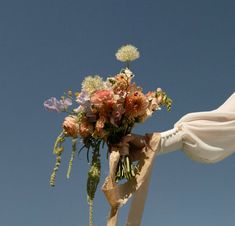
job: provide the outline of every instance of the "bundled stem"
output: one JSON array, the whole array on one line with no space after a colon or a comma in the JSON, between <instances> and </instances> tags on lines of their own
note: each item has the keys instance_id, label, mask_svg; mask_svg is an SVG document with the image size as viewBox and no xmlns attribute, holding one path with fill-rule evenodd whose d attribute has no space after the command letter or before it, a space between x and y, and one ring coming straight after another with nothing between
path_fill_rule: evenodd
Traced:
<instances>
[{"instance_id":1,"label":"bundled stem","mask_svg":"<svg viewBox=\"0 0 235 226\"><path fill-rule=\"evenodd\" d=\"M116 182L121 181L119 180L125 179L129 180L134 177L136 176L135 172L134 168L135 168L130 160L129 156L127 155L123 156L121 156L119 161L118 164L116 172L116 179L115 177Z\"/></svg>"},{"instance_id":2,"label":"bundled stem","mask_svg":"<svg viewBox=\"0 0 235 226\"><path fill-rule=\"evenodd\" d=\"M90 200L89 203L89 226L93 226L93 200Z\"/></svg>"}]
</instances>

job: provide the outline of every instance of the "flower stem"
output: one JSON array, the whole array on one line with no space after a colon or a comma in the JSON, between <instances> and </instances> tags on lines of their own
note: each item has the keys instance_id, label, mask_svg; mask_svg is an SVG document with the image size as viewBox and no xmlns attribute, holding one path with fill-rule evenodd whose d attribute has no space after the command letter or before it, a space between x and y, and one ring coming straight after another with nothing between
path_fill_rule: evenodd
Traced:
<instances>
[{"instance_id":1,"label":"flower stem","mask_svg":"<svg viewBox=\"0 0 235 226\"><path fill-rule=\"evenodd\" d=\"M90 200L89 203L89 226L93 226L93 200Z\"/></svg>"}]
</instances>

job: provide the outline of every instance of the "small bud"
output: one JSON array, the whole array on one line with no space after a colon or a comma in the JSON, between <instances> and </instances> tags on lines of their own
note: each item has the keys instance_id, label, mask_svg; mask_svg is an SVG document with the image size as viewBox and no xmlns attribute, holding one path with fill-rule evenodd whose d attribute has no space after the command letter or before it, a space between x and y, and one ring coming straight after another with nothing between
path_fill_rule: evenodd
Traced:
<instances>
[{"instance_id":1,"label":"small bud","mask_svg":"<svg viewBox=\"0 0 235 226\"><path fill-rule=\"evenodd\" d=\"M73 96L73 93L70 89L67 93L69 97L70 95L70 97Z\"/></svg>"},{"instance_id":2,"label":"small bud","mask_svg":"<svg viewBox=\"0 0 235 226\"><path fill-rule=\"evenodd\" d=\"M162 89L161 88L157 88L156 92L157 91L158 92L162 92Z\"/></svg>"}]
</instances>

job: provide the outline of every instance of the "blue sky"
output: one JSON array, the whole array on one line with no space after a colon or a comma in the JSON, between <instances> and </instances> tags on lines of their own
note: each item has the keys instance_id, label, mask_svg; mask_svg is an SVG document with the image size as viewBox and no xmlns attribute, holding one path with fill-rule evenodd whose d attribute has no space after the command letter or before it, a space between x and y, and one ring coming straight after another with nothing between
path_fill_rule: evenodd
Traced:
<instances>
[{"instance_id":1,"label":"blue sky","mask_svg":"<svg viewBox=\"0 0 235 226\"><path fill-rule=\"evenodd\" d=\"M0 5L0 79L1 109L0 206L0 226L88 226L88 210L86 200L86 178L88 166L85 152L76 159L70 180L66 179L67 162L70 156L70 144L66 143L67 151L63 157L61 168L58 174L56 187L52 189L48 182L54 163L52 148L54 140L59 132L64 115L48 113L43 108L43 101L52 96L60 97L67 89L80 90L81 82L86 75L98 74L105 77L119 72L122 64L116 60L114 54L121 45L129 43L134 44L140 51L141 57L131 65L135 75L135 81L146 91L161 87L167 91L174 101L172 111L169 113L164 110L154 116L144 124L136 127L134 132L142 134L170 129L178 119L185 113L212 110L224 102L235 91L235 2L231 0L220 1L216 0L181 0L177 1L169 0L128 0L104 0L98 1L84 0L37 0L1 0ZM156 159L142 225L149 226L233 226L235 221L235 182L234 178L235 164L235 156L231 156L222 162L212 165L207 165L194 162L179 151L161 156ZM104 226L109 208L101 191L98 190L95 202L95 226ZM119 225L124 225L128 209L128 205L121 209ZM104 152L102 163L102 182L108 171L107 163Z\"/></svg>"}]
</instances>

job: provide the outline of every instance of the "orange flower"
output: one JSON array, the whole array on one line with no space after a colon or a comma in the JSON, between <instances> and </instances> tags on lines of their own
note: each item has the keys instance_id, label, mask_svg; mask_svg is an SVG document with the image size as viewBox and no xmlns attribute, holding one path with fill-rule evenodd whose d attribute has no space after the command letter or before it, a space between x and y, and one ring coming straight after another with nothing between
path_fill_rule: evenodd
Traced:
<instances>
[{"instance_id":1,"label":"orange flower","mask_svg":"<svg viewBox=\"0 0 235 226\"><path fill-rule=\"evenodd\" d=\"M119 73L121 74L117 74L115 77L117 81L122 82L127 82L128 80L127 76L123 73Z\"/></svg>"},{"instance_id":2,"label":"orange flower","mask_svg":"<svg viewBox=\"0 0 235 226\"><path fill-rule=\"evenodd\" d=\"M105 124L106 120L107 122L106 117L102 116L99 116L101 117L97 120L96 125L96 130L98 131L104 128Z\"/></svg>"},{"instance_id":3,"label":"orange flower","mask_svg":"<svg viewBox=\"0 0 235 226\"><path fill-rule=\"evenodd\" d=\"M113 89L114 93L119 95L121 92L126 91L127 91L128 88L130 84L130 82L126 75L121 73L122 74L119 74L115 76L116 82L114 86L113 85Z\"/></svg>"},{"instance_id":4,"label":"orange flower","mask_svg":"<svg viewBox=\"0 0 235 226\"><path fill-rule=\"evenodd\" d=\"M79 132L80 136L84 138L88 137L93 133L94 129L92 124L87 121L87 119L84 119L80 122L79 127Z\"/></svg>"},{"instance_id":5,"label":"orange flower","mask_svg":"<svg viewBox=\"0 0 235 226\"><path fill-rule=\"evenodd\" d=\"M148 102L146 97L145 96L142 92L137 91L131 95L126 97L125 106L126 113L128 116L137 117L141 115L145 114L146 110L148 106Z\"/></svg>"},{"instance_id":6,"label":"orange flower","mask_svg":"<svg viewBox=\"0 0 235 226\"><path fill-rule=\"evenodd\" d=\"M78 133L78 124L75 116L70 116L72 115L68 116L67 116L64 121L63 124L63 128L65 132L66 135L73 137L77 137Z\"/></svg>"},{"instance_id":7,"label":"orange flower","mask_svg":"<svg viewBox=\"0 0 235 226\"><path fill-rule=\"evenodd\" d=\"M105 115L109 114L110 111L112 111L112 109L116 102L113 91L109 90L99 90L92 94L91 99L92 109L93 113L96 112L96 108L100 114Z\"/></svg>"},{"instance_id":8,"label":"orange flower","mask_svg":"<svg viewBox=\"0 0 235 226\"><path fill-rule=\"evenodd\" d=\"M119 102L121 103L117 103L115 106L110 119L111 124L115 125L117 127L120 125L122 116L125 112L125 110L123 104L124 103Z\"/></svg>"}]
</instances>

